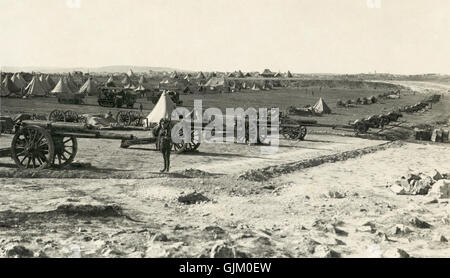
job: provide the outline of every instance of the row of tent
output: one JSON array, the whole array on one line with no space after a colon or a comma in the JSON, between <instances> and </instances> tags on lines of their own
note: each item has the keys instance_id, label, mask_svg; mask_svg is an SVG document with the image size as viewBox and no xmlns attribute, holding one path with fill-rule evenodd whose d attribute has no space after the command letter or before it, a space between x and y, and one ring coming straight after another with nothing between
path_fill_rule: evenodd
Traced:
<instances>
[{"instance_id":1,"label":"row of tent","mask_svg":"<svg viewBox=\"0 0 450 278\"><path fill-rule=\"evenodd\" d=\"M0 80L0 88L2 97L12 94L20 97L35 96L45 96L49 94L66 93L96 93L97 87L92 78L89 78L80 89L70 74L67 76L62 76L56 84L50 76L38 75L33 76L30 82L27 83L20 73L16 73L11 76L5 76L3 80Z\"/></svg>"},{"instance_id":2,"label":"row of tent","mask_svg":"<svg viewBox=\"0 0 450 278\"><path fill-rule=\"evenodd\" d=\"M8 96L12 94L19 97L38 96L45 96L49 94L68 93L79 93L91 95L95 95L98 94L98 83L90 76L80 88L70 74L66 76L61 76L56 84L49 75L34 75L30 82L26 82L20 73L15 73L11 76L5 76L2 81L0 78L0 96ZM141 76L138 84L134 85L130 78L127 74L122 83L125 88L132 89L138 92L147 90L144 85L146 81L144 76ZM112 75L106 83L108 86L115 87Z\"/></svg>"},{"instance_id":3,"label":"row of tent","mask_svg":"<svg viewBox=\"0 0 450 278\"><path fill-rule=\"evenodd\" d=\"M1 84L0 88L2 96L8 95L12 93L18 96L41 96L49 94L64 93L79 93L93 95L98 94L98 83L90 76L80 89L69 72L67 76L62 76L56 84L49 75L35 75L28 84L20 73L14 73L12 77L6 76L4 80L0 80ZM255 91L272 89L275 85L265 81L262 85L256 82L249 82L233 80L229 80L224 76L219 76L214 72L210 74L208 79L203 72L199 72L195 78L198 80L199 91L215 91L230 92L242 89L247 89ZM130 69L120 82L121 87L139 92L143 92L147 90L146 85L147 81L144 75L137 77ZM179 74L176 71L171 74L170 79L163 80L159 84L159 89L179 89L184 90L192 85L190 79L193 75L187 74L183 79L179 78ZM111 74L104 85L111 87L119 87ZM245 76L240 70L234 76L238 77Z\"/></svg>"},{"instance_id":4,"label":"row of tent","mask_svg":"<svg viewBox=\"0 0 450 278\"><path fill-rule=\"evenodd\" d=\"M226 77L233 78L238 78L255 77L250 73L245 73L245 74L240 70L226 74ZM203 72L199 72L194 78L200 80L204 79L217 77L219 76L217 73L213 72L208 75L208 78ZM293 74L289 71L284 75L279 72L277 73L271 73L270 76L278 78L285 77L289 78L293 78ZM175 71L170 75L171 80L172 79L179 79L181 78L179 74ZM183 79L187 79L188 80L194 77L193 76L193 75L189 73L185 75ZM261 75L262 76L266 76L266 75L264 71Z\"/></svg>"}]
</instances>

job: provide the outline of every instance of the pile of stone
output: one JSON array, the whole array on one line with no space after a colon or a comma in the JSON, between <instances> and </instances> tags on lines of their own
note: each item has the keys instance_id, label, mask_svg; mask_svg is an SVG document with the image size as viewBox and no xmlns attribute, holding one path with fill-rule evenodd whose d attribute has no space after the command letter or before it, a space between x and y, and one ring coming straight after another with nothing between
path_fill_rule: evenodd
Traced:
<instances>
[{"instance_id":1,"label":"pile of stone","mask_svg":"<svg viewBox=\"0 0 450 278\"><path fill-rule=\"evenodd\" d=\"M409 173L406 177L402 176L399 180L395 181L390 187L390 190L399 195L428 195L432 197L439 198L450 198L450 182L448 174L441 174L436 170L430 175L422 173Z\"/></svg>"}]
</instances>

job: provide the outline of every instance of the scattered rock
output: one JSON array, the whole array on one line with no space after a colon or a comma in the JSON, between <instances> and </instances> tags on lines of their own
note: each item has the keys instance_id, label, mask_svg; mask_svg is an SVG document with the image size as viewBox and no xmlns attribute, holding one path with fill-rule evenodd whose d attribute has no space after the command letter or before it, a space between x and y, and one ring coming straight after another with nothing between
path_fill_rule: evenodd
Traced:
<instances>
[{"instance_id":1,"label":"scattered rock","mask_svg":"<svg viewBox=\"0 0 450 278\"><path fill-rule=\"evenodd\" d=\"M419 219L420 218L415 217L410 220L410 223L416 227L424 229L431 228L431 224L428 223L424 221Z\"/></svg>"},{"instance_id":2,"label":"scattered rock","mask_svg":"<svg viewBox=\"0 0 450 278\"><path fill-rule=\"evenodd\" d=\"M407 177L403 177L399 180L395 181L393 185L390 186L390 190L394 192L395 194L400 195L426 195L430 190L435 182L434 177L438 179L442 176L436 170L436 173L433 173L433 177L426 175L422 173L417 174L413 174L409 173Z\"/></svg>"},{"instance_id":3,"label":"scattered rock","mask_svg":"<svg viewBox=\"0 0 450 278\"><path fill-rule=\"evenodd\" d=\"M393 249L389 250L384 254L384 257L391 258L410 258L410 256L407 252L402 249L398 248Z\"/></svg>"},{"instance_id":4,"label":"scattered rock","mask_svg":"<svg viewBox=\"0 0 450 278\"><path fill-rule=\"evenodd\" d=\"M210 201L209 199L200 193L194 192L178 197L178 201L184 204L190 205L193 204Z\"/></svg>"},{"instance_id":5,"label":"scattered rock","mask_svg":"<svg viewBox=\"0 0 450 278\"><path fill-rule=\"evenodd\" d=\"M445 236L441 235L439 241L442 242L446 242L444 243L448 242L448 240Z\"/></svg>"},{"instance_id":6,"label":"scattered rock","mask_svg":"<svg viewBox=\"0 0 450 278\"><path fill-rule=\"evenodd\" d=\"M276 187L273 185L266 185L262 187L262 189L269 190L274 190Z\"/></svg>"},{"instance_id":7,"label":"scattered rock","mask_svg":"<svg viewBox=\"0 0 450 278\"><path fill-rule=\"evenodd\" d=\"M36 255L37 258L49 258L49 257L44 251L40 250Z\"/></svg>"},{"instance_id":8,"label":"scattered rock","mask_svg":"<svg viewBox=\"0 0 450 278\"><path fill-rule=\"evenodd\" d=\"M168 241L168 237L165 234L161 233L156 233L152 238L153 241L160 241L164 242Z\"/></svg>"},{"instance_id":9,"label":"scattered rock","mask_svg":"<svg viewBox=\"0 0 450 278\"><path fill-rule=\"evenodd\" d=\"M257 245L263 245L268 246L272 245L271 240L267 237L260 236L253 240L253 243Z\"/></svg>"},{"instance_id":10,"label":"scattered rock","mask_svg":"<svg viewBox=\"0 0 450 278\"><path fill-rule=\"evenodd\" d=\"M410 233L414 231L412 230L408 227L404 225L396 225L393 229L393 234L398 235L405 235Z\"/></svg>"},{"instance_id":11,"label":"scattered rock","mask_svg":"<svg viewBox=\"0 0 450 278\"><path fill-rule=\"evenodd\" d=\"M399 184L395 184L391 186L390 185L390 190L396 194L399 195L404 195L406 194L406 190L400 185Z\"/></svg>"},{"instance_id":12,"label":"scattered rock","mask_svg":"<svg viewBox=\"0 0 450 278\"><path fill-rule=\"evenodd\" d=\"M433 199L432 200L425 203L426 204L435 204L439 202L438 199L435 198Z\"/></svg>"},{"instance_id":13,"label":"scattered rock","mask_svg":"<svg viewBox=\"0 0 450 278\"><path fill-rule=\"evenodd\" d=\"M359 227L355 230L358 232L367 232L372 233L372 228L369 226L363 226Z\"/></svg>"},{"instance_id":14,"label":"scattered rock","mask_svg":"<svg viewBox=\"0 0 450 278\"><path fill-rule=\"evenodd\" d=\"M361 232L366 232L375 233L376 231L375 224L369 221L370 222L367 222L360 227L357 228L356 231Z\"/></svg>"},{"instance_id":15,"label":"scattered rock","mask_svg":"<svg viewBox=\"0 0 450 278\"><path fill-rule=\"evenodd\" d=\"M347 194L336 191L329 191L328 194L329 197L332 198L339 199L344 198L347 196L345 195Z\"/></svg>"},{"instance_id":16,"label":"scattered rock","mask_svg":"<svg viewBox=\"0 0 450 278\"><path fill-rule=\"evenodd\" d=\"M441 199L446 199L450 198L450 180L444 179L440 179L434 184L428 194L428 196Z\"/></svg>"},{"instance_id":17,"label":"scattered rock","mask_svg":"<svg viewBox=\"0 0 450 278\"><path fill-rule=\"evenodd\" d=\"M176 172L184 176L191 178L200 178L209 177L213 175L213 174L197 169L189 168L191 169L186 169L182 171L178 172Z\"/></svg>"},{"instance_id":18,"label":"scattered rock","mask_svg":"<svg viewBox=\"0 0 450 278\"><path fill-rule=\"evenodd\" d=\"M445 178L435 169L431 175L432 177L435 181L438 181Z\"/></svg>"},{"instance_id":19,"label":"scattered rock","mask_svg":"<svg viewBox=\"0 0 450 278\"><path fill-rule=\"evenodd\" d=\"M167 257L168 255L168 253L161 245L157 244L151 244L147 249L145 253L145 257L148 258L160 258Z\"/></svg>"},{"instance_id":20,"label":"scattered rock","mask_svg":"<svg viewBox=\"0 0 450 278\"><path fill-rule=\"evenodd\" d=\"M335 245L346 245L346 243L341 240L335 238L334 241L335 241Z\"/></svg>"},{"instance_id":21,"label":"scattered rock","mask_svg":"<svg viewBox=\"0 0 450 278\"><path fill-rule=\"evenodd\" d=\"M333 229L333 230L336 235L343 236L348 236L348 232L345 231L334 226Z\"/></svg>"},{"instance_id":22,"label":"scattered rock","mask_svg":"<svg viewBox=\"0 0 450 278\"><path fill-rule=\"evenodd\" d=\"M210 257L211 258L235 258L236 256L234 248L233 248L222 242L216 244L211 248Z\"/></svg>"},{"instance_id":23,"label":"scattered rock","mask_svg":"<svg viewBox=\"0 0 450 278\"><path fill-rule=\"evenodd\" d=\"M210 232L212 232L216 234L225 234L225 229L224 231L221 227L215 226L208 226L204 228L203 231Z\"/></svg>"},{"instance_id":24,"label":"scattered rock","mask_svg":"<svg viewBox=\"0 0 450 278\"><path fill-rule=\"evenodd\" d=\"M315 247L314 256L320 258L340 258L341 256L341 254L328 247L323 245L320 245Z\"/></svg>"},{"instance_id":25,"label":"scattered rock","mask_svg":"<svg viewBox=\"0 0 450 278\"><path fill-rule=\"evenodd\" d=\"M34 256L34 252L29 249L21 245L16 245L12 247L7 249L6 252L6 256L10 258L30 258Z\"/></svg>"},{"instance_id":26,"label":"scattered rock","mask_svg":"<svg viewBox=\"0 0 450 278\"><path fill-rule=\"evenodd\" d=\"M421 179L420 174L421 173L417 174L413 173L410 173L408 174L406 179L408 183L409 183L414 180L419 180Z\"/></svg>"}]
</instances>

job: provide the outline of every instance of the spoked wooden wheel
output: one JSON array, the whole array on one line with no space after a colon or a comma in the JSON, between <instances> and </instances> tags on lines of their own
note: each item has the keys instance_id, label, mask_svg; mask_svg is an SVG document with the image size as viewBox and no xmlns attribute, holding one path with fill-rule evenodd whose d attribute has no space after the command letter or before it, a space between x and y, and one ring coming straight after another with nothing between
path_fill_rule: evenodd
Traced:
<instances>
[{"instance_id":1,"label":"spoked wooden wheel","mask_svg":"<svg viewBox=\"0 0 450 278\"><path fill-rule=\"evenodd\" d=\"M388 117L384 116L383 115L380 119L380 127L383 128L386 124L387 126L390 122L390 119Z\"/></svg>"},{"instance_id":2,"label":"spoked wooden wheel","mask_svg":"<svg viewBox=\"0 0 450 278\"><path fill-rule=\"evenodd\" d=\"M300 135L300 131L294 128L283 127L280 131L284 138L293 140L295 139L299 139Z\"/></svg>"},{"instance_id":3,"label":"spoked wooden wheel","mask_svg":"<svg viewBox=\"0 0 450 278\"><path fill-rule=\"evenodd\" d=\"M77 139L72 136L53 136L54 148L54 155L52 161L52 166L57 168L61 168L71 164L76 156L77 150Z\"/></svg>"},{"instance_id":4,"label":"spoked wooden wheel","mask_svg":"<svg viewBox=\"0 0 450 278\"><path fill-rule=\"evenodd\" d=\"M194 151L198 149L200 145L200 132L194 129L191 133L191 142L188 143L190 152L191 151Z\"/></svg>"},{"instance_id":5,"label":"spoked wooden wheel","mask_svg":"<svg viewBox=\"0 0 450 278\"><path fill-rule=\"evenodd\" d=\"M302 141L305 139L307 132L307 128L304 126L300 126L299 134L298 139Z\"/></svg>"},{"instance_id":6,"label":"spoked wooden wheel","mask_svg":"<svg viewBox=\"0 0 450 278\"><path fill-rule=\"evenodd\" d=\"M282 136L286 139L290 138L288 137L288 133L286 128L280 127L280 130L279 131Z\"/></svg>"},{"instance_id":7,"label":"spoked wooden wheel","mask_svg":"<svg viewBox=\"0 0 450 278\"><path fill-rule=\"evenodd\" d=\"M64 112L60 110L54 110L50 113L49 118L49 120L55 122L64 122L66 121L66 117Z\"/></svg>"},{"instance_id":8,"label":"spoked wooden wheel","mask_svg":"<svg viewBox=\"0 0 450 278\"><path fill-rule=\"evenodd\" d=\"M129 126L131 121L131 115L126 111L119 111L116 119L118 123L123 125L125 126Z\"/></svg>"},{"instance_id":9,"label":"spoked wooden wheel","mask_svg":"<svg viewBox=\"0 0 450 278\"><path fill-rule=\"evenodd\" d=\"M11 154L13 159L19 168L27 168L42 169L51 165L52 158L54 157L54 144L51 135L44 128L33 126L28 126L20 129L13 138L11 145Z\"/></svg>"},{"instance_id":10,"label":"spoked wooden wheel","mask_svg":"<svg viewBox=\"0 0 450 278\"><path fill-rule=\"evenodd\" d=\"M361 122L357 122L356 124L355 122L354 129L357 134L361 133L365 133L367 132L369 128L365 123Z\"/></svg>"},{"instance_id":11,"label":"spoked wooden wheel","mask_svg":"<svg viewBox=\"0 0 450 278\"><path fill-rule=\"evenodd\" d=\"M71 110L68 110L64 112L65 117L65 121L68 122L78 122L78 114L75 112Z\"/></svg>"},{"instance_id":12,"label":"spoked wooden wheel","mask_svg":"<svg viewBox=\"0 0 450 278\"><path fill-rule=\"evenodd\" d=\"M173 146L174 149L177 153L190 152L194 151L198 149L200 145L200 137L199 139L200 134L198 131L192 130L191 133L191 141L189 142L184 142L184 140L183 139L181 143L174 143ZM180 136L183 136L183 131L184 130L180 129Z\"/></svg>"}]
</instances>

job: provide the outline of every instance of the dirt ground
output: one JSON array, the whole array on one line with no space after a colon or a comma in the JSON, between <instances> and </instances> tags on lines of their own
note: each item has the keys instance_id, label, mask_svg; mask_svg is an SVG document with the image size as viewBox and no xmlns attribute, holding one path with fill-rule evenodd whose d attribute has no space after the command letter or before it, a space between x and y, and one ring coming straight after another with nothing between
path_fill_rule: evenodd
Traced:
<instances>
[{"instance_id":1,"label":"dirt ground","mask_svg":"<svg viewBox=\"0 0 450 278\"><path fill-rule=\"evenodd\" d=\"M262 156L260 147L235 144L201 144L198 153L172 156L171 174L160 174L158 170L162 167L162 158L151 145L126 149L119 149L119 142L111 140L79 140L79 151L76 160L82 164L81 168L64 170L48 170L40 172L16 170L10 158L0 158L0 256L69 257L305 257L398 257L408 255L414 257L450 257L449 243L441 239L450 237L450 207L448 199L435 200L426 196L396 196L387 186L411 171L428 173L435 169L443 173L450 173L450 144L403 141L390 142L311 131L303 142L281 140L279 152ZM418 115L406 115L405 121L411 123L448 120L449 100L448 87L436 87L426 84L404 84L413 86L419 93L411 96L411 104L431 88L446 94L442 101L431 110ZM195 204L183 203L180 198L194 192L202 194L203 201ZM416 217L430 224L428 228L418 228L409 221ZM11 135L1 135L0 148L9 146ZM251 177L263 173L267 178L262 181Z\"/></svg>"}]
</instances>

